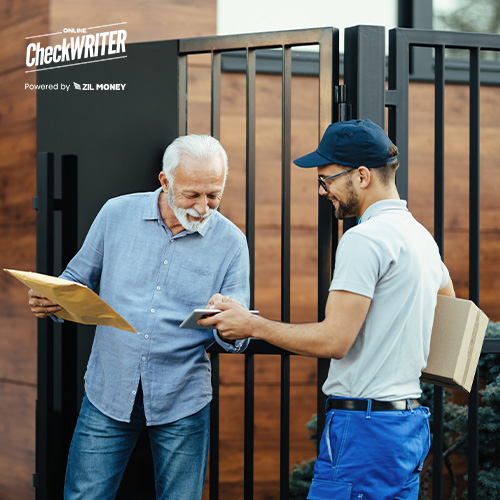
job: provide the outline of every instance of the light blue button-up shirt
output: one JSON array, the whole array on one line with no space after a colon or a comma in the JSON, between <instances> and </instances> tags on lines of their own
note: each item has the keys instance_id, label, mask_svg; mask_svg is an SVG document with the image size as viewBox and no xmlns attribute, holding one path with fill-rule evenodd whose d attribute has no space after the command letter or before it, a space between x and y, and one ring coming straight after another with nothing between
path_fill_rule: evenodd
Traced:
<instances>
[{"instance_id":1,"label":"light blue button-up shirt","mask_svg":"<svg viewBox=\"0 0 500 500\"><path fill-rule=\"evenodd\" d=\"M94 290L99 286L99 295L133 326L140 334L98 325L85 377L85 390L90 402L105 414L117 420L129 422L140 379L143 387L145 415L148 425L158 425L174 421L197 412L211 400L210 362L205 351L214 339L228 351L241 352L249 341L237 341L235 346L222 341L213 330L180 329L179 325L194 308L203 307L214 293L232 296L248 308L249 296L249 261L246 237L234 224L217 212L199 232L184 231L174 236L163 221L159 211L158 200L161 189L151 193L140 193L123 196L109 200L97 215L79 252L60 277L82 283Z\"/></svg>"}]
</instances>

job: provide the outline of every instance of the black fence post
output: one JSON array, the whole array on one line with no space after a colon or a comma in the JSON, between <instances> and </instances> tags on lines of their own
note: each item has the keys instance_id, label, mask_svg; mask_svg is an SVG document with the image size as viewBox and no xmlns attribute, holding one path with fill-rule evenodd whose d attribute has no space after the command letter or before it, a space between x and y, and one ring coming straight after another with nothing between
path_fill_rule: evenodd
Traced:
<instances>
[{"instance_id":1,"label":"black fence post","mask_svg":"<svg viewBox=\"0 0 500 500\"><path fill-rule=\"evenodd\" d=\"M61 464L65 464L73 432L80 406L78 399L77 381L77 371L78 329L76 323L66 321L62 326L61 341L61 381L61 427L62 431ZM62 189L60 209L62 210L62 225L61 250L62 268L64 269L78 250L78 179L77 175L78 159L76 155L63 155L61 159L61 173Z\"/></svg>"},{"instance_id":2,"label":"black fence post","mask_svg":"<svg viewBox=\"0 0 500 500\"><path fill-rule=\"evenodd\" d=\"M46 500L62 497L66 458L78 412L79 406L76 396L77 336L76 323L65 322L62 328L62 335L56 335L55 323L49 319L38 320L38 350L36 424L36 472L33 477L37 500ZM55 199L55 162L53 153L37 153L37 195L34 201L34 208L37 212L37 253L36 266L37 272L52 275L56 272L56 241L62 242L61 255L63 268L77 250L77 156L65 154L62 158L62 199ZM56 237L55 211L62 211L61 237ZM56 387L60 390L60 409L55 397Z\"/></svg>"},{"instance_id":3,"label":"black fence post","mask_svg":"<svg viewBox=\"0 0 500 500\"><path fill-rule=\"evenodd\" d=\"M54 443L53 439L54 425L53 411L54 401L53 379L54 361L54 327L53 323L44 319L38 319L37 380L36 425L36 469L33 479L37 500L48 500L55 497L53 488L54 480ZM52 274L54 269L54 153L44 153L37 154L37 186L36 197L33 201L33 206L37 213L36 271L46 274Z\"/></svg>"},{"instance_id":4,"label":"black fence post","mask_svg":"<svg viewBox=\"0 0 500 500\"><path fill-rule=\"evenodd\" d=\"M384 28L380 26L357 26L345 29L344 80L347 91L347 102L353 119L370 119L384 128L385 116L385 101L384 97L385 87L385 37ZM354 217L344 220L343 228L345 231L354 226L357 222Z\"/></svg>"}]
</instances>

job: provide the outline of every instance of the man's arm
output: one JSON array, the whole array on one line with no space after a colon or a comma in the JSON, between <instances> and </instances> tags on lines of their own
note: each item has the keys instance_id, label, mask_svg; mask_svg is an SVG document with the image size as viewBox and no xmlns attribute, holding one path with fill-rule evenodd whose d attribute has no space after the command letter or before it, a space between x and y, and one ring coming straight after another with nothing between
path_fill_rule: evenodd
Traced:
<instances>
[{"instance_id":1,"label":"man's arm","mask_svg":"<svg viewBox=\"0 0 500 500\"><path fill-rule=\"evenodd\" d=\"M262 317L251 314L248 310L235 303L217 302L213 306L224 311L209 318L200 320L200 324L207 325L212 325L219 330L221 337L229 340L249 338L261 339L292 352L308 356L340 359L345 356L353 344L365 320L371 301L368 297L344 291L330 291L325 311L325 318L321 323L289 324L272 321Z\"/></svg>"},{"instance_id":2,"label":"man's arm","mask_svg":"<svg viewBox=\"0 0 500 500\"><path fill-rule=\"evenodd\" d=\"M96 288L102 267L102 256L103 236L105 232L104 223L104 211L102 208L98 215L94 221L87 235L82 247L76 255L71 261L60 277L72 281L79 282L84 284L93 290ZM28 292L30 309L37 318L46 318L51 316L63 308L55 303L44 297L31 288ZM82 270L86 273L84 278Z\"/></svg>"},{"instance_id":3,"label":"man's arm","mask_svg":"<svg viewBox=\"0 0 500 500\"><path fill-rule=\"evenodd\" d=\"M447 296L454 297L456 296L451 278L450 278L448 282L445 287L444 287L438 291L438 294Z\"/></svg>"}]
</instances>

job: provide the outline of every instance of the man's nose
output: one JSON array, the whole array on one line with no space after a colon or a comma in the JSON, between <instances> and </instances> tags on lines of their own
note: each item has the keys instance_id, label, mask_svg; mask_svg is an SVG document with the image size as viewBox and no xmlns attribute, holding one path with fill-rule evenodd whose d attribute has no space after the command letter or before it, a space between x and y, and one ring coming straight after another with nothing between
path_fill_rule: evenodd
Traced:
<instances>
[{"instance_id":1,"label":"man's nose","mask_svg":"<svg viewBox=\"0 0 500 500\"><path fill-rule=\"evenodd\" d=\"M207 196L200 196L200 197L196 202L195 206L194 207L197 212L201 215L205 215L208 211L210 207L209 206L209 201Z\"/></svg>"}]
</instances>

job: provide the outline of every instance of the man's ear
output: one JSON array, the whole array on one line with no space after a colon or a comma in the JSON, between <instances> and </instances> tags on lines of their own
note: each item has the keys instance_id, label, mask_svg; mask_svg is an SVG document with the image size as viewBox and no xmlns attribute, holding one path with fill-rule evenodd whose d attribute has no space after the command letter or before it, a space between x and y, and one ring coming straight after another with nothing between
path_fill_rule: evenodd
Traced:
<instances>
[{"instance_id":1,"label":"man's ear","mask_svg":"<svg viewBox=\"0 0 500 500\"><path fill-rule=\"evenodd\" d=\"M356 174L359 181L359 185L360 187L365 189L369 186L372 181L371 176L371 170L368 168L364 166L360 166L357 170Z\"/></svg>"},{"instance_id":2,"label":"man's ear","mask_svg":"<svg viewBox=\"0 0 500 500\"><path fill-rule=\"evenodd\" d=\"M158 178L162 186L163 190L165 193L168 192L169 183L165 174L163 170L162 170L159 175Z\"/></svg>"}]
</instances>

